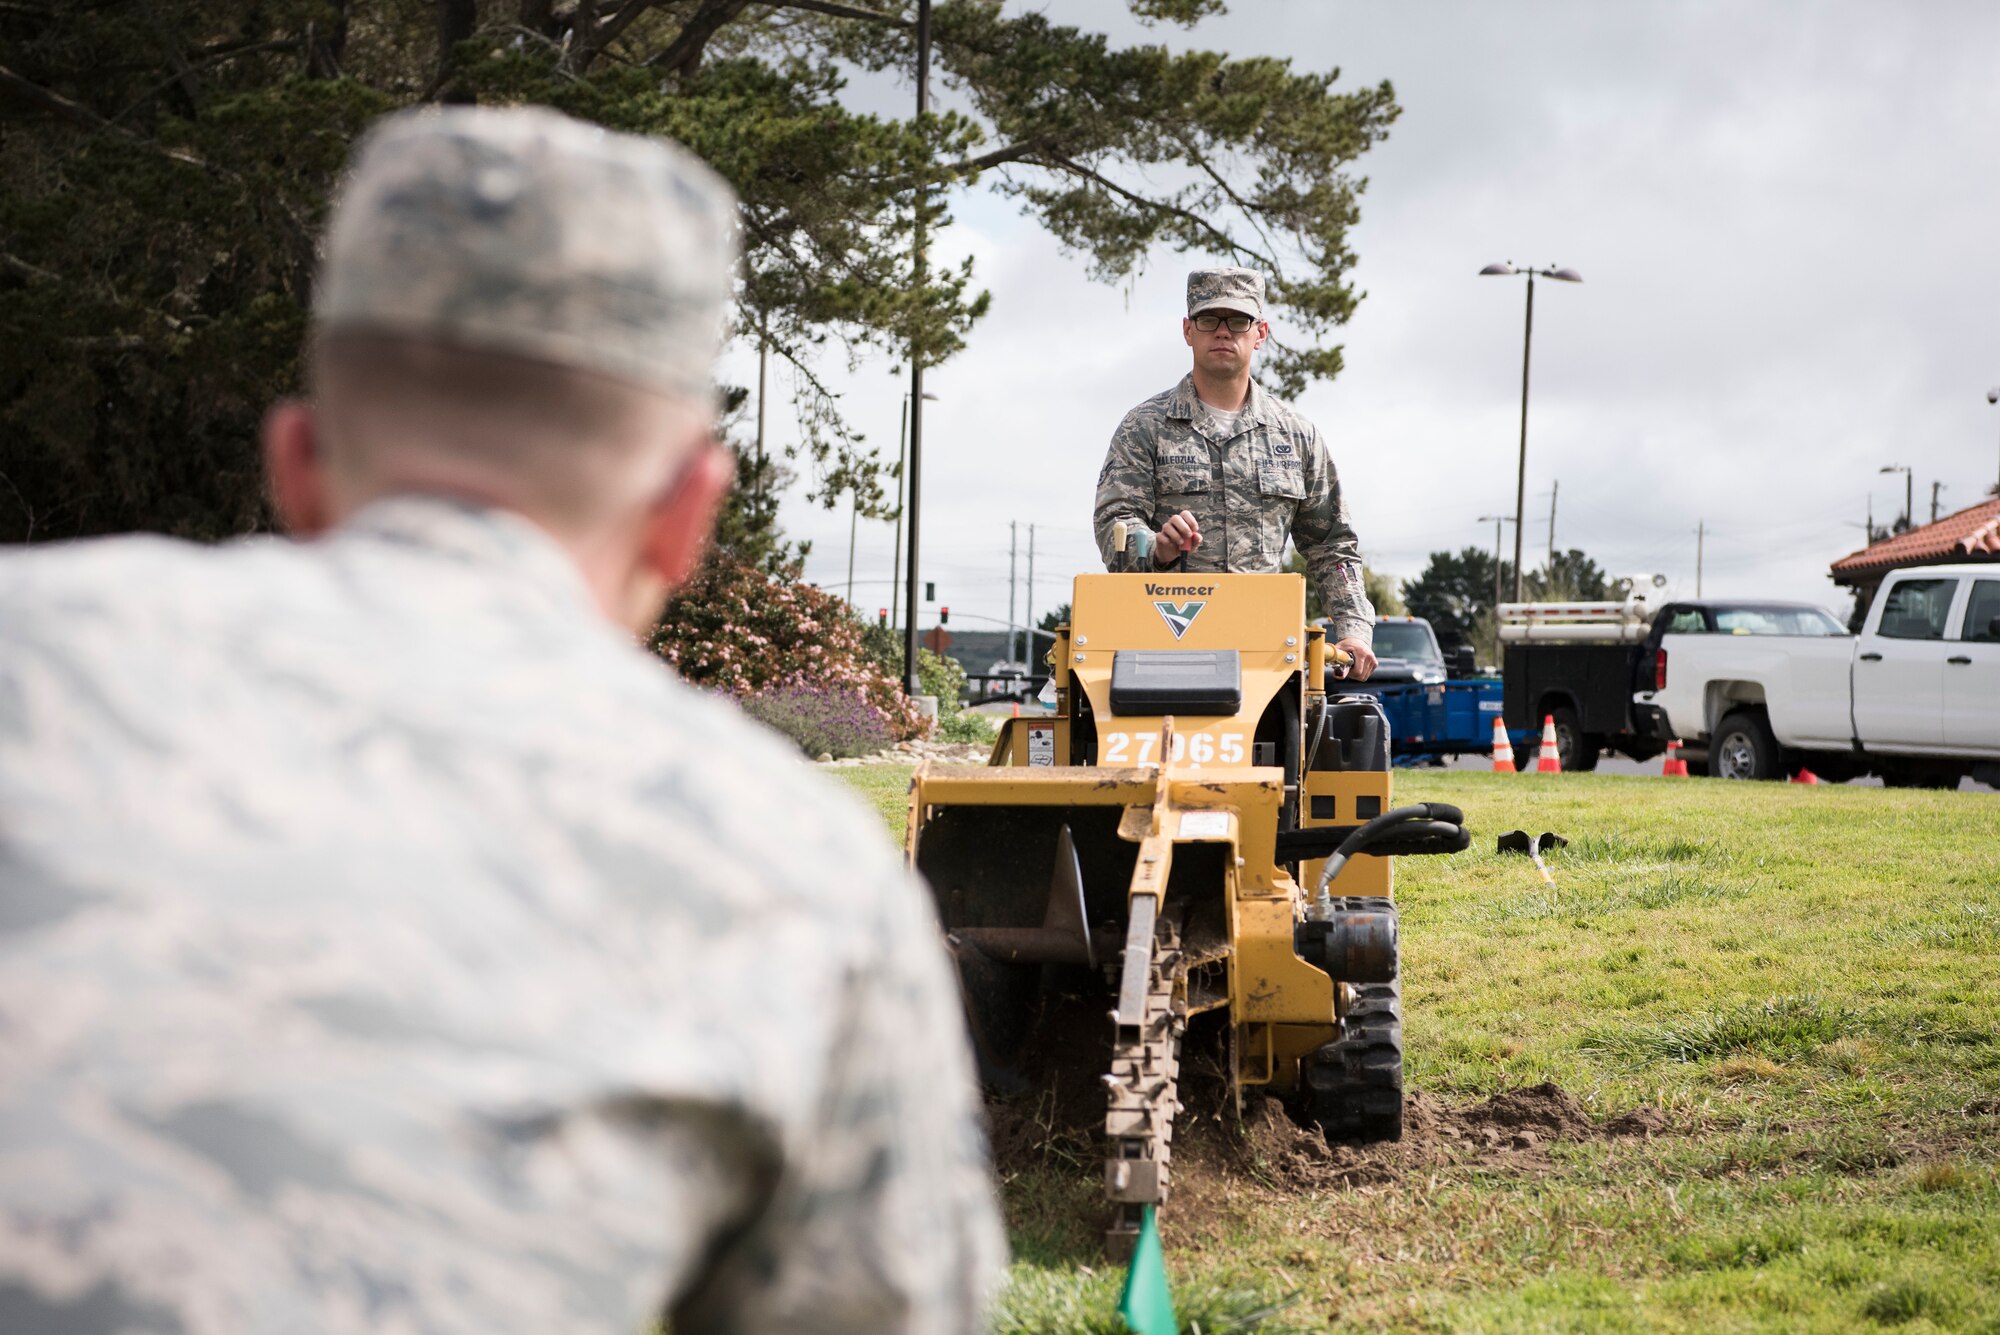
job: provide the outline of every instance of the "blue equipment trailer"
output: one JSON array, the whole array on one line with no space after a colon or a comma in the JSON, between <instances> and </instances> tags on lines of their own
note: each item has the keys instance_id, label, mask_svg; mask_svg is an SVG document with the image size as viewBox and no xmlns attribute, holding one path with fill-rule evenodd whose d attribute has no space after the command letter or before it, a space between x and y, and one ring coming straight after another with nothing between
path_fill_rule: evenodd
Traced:
<instances>
[{"instance_id":1,"label":"blue equipment trailer","mask_svg":"<svg viewBox=\"0 0 2000 1335\"><path fill-rule=\"evenodd\" d=\"M1499 678L1474 678L1427 684L1413 682L1375 683L1340 682L1337 689L1347 693L1365 693L1378 697L1388 721L1394 762L1404 766L1465 754L1491 754L1493 722L1503 715L1503 688ZM1517 749L1526 741L1537 740L1540 734L1509 737Z\"/></svg>"}]
</instances>

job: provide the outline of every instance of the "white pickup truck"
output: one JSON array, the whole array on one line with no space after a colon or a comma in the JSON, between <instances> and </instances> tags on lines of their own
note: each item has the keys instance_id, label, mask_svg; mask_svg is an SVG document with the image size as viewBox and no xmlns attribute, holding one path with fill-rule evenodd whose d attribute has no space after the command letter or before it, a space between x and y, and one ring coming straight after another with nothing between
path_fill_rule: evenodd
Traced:
<instances>
[{"instance_id":1,"label":"white pickup truck","mask_svg":"<svg viewBox=\"0 0 2000 1335\"><path fill-rule=\"evenodd\" d=\"M2000 564L1967 564L1904 569L1885 576L1858 636L1801 626L1705 625L1697 612L1682 626L1664 614L1648 659L1641 662L1632 714L1638 730L1657 739L1677 738L1706 750L1712 776L1772 780L1806 767L1831 780L1878 773L1887 786L1956 787L1963 775L2000 787Z\"/></svg>"}]
</instances>

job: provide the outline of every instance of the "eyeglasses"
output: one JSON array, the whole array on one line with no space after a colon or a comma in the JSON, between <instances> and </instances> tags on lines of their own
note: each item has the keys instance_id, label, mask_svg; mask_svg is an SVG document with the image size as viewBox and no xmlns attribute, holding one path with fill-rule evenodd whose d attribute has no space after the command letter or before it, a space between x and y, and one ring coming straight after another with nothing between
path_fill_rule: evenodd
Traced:
<instances>
[{"instance_id":1,"label":"eyeglasses","mask_svg":"<svg viewBox=\"0 0 2000 1335\"><path fill-rule=\"evenodd\" d=\"M1223 316L1211 313L1205 313L1192 318L1193 325L1202 332L1213 332L1225 322L1230 332L1240 334L1248 331L1256 321L1253 317L1246 315L1235 315Z\"/></svg>"}]
</instances>

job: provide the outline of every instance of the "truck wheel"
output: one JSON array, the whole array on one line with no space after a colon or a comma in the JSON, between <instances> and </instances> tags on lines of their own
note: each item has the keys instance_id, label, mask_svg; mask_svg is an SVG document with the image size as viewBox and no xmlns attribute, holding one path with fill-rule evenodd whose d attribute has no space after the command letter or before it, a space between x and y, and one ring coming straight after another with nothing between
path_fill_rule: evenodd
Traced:
<instances>
[{"instance_id":1,"label":"truck wheel","mask_svg":"<svg viewBox=\"0 0 2000 1335\"><path fill-rule=\"evenodd\" d=\"M1726 716L1719 725L1709 746L1709 771L1714 777L1726 779L1769 780L1781 777L1779 749L1765 721L1756 713L1740 711Z\"/></svg>"},{"instance_id":2,"label":"truck wheel","mask_svg":"<svg viewBox=\"0 0 2000 1335\"><path fill-rule=\"evenodd\" d=\"M1553 716L1559 758L1564 772L1583 772L1595 770L1601 749L1596 740L1582 730L1578 717L1574 710L1566 706L1559 706L1548 712Z\"/></svg>"}]
</instances>

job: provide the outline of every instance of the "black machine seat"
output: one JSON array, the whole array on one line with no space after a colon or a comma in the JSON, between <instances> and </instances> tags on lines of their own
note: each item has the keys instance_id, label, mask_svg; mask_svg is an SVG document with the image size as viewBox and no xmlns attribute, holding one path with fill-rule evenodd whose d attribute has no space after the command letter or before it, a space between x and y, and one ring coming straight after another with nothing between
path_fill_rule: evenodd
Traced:
<instances>
[{"instance_id":1,"label":"black machine seat","mask_svg":"<svg viewBox=\"0 0 2000 1335\"><path fill-rule=\"evenodd\" d=\"M1115 651L1109 700L1113 715L1150 716L1173 714L1224 716L1237 714L1242 706L1240 653L1232 650L1121 650Z\"/></svg>"}]
</instances>

